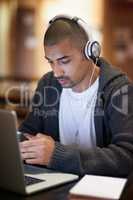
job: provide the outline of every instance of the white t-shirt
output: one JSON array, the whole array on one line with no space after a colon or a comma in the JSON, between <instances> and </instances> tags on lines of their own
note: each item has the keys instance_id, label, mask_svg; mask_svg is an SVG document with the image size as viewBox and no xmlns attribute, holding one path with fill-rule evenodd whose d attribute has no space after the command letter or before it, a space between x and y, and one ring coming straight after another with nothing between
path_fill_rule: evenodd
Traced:
<instances>
[{"instance_id":1,"label":"white t-shirt","mask_svg":"<svg viewBox=\"0 0 133 200\"><path fill-rule=\"evenodd\" d=\"M67 145L75 144L79 146L80 149L85 150L96 146L95 126L94 123L94 111L97 97L97 93L99 84L99 78L97 78L95 82L86 90L80 93L73 92L72 89L68 88L64 88L61 94L60 104L59 115L59 121L60 139L61 143Z\"/></svg>"}]
</instances>

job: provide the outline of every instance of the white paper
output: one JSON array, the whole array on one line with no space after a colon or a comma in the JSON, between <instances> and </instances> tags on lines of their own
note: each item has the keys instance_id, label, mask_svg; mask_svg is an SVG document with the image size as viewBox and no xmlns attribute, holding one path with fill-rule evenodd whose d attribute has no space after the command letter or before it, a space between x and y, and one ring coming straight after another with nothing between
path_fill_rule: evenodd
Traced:
<instances>
[{"instance_id":1,"label":"white paper","mask_svg":"<svg viewBox=\"0 0 133 200\"><path fill-rule=\"evenodd\" d=\"M120 178L108 177L102 176L86 175L70 190L70 194L86 196L97 197L101 198L114 199L119 199L122 191L127 180L128 179Z\"/></svg>"}]
</instances>

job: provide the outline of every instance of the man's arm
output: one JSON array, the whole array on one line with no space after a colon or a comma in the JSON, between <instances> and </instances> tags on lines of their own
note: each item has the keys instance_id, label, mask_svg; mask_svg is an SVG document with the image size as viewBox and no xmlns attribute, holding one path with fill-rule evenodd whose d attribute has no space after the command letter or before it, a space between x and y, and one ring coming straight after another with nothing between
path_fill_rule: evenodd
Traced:
<instances>
[{"instance_id":1,"label":"man's arm","mask_svg":"<svg viewBox=\"0 0 133 200\"><path fill-rule=\"evenodd\" d=\"M26 118L22 123L19 128L19 131L23 133L27 133L34 134L38 132L41 132L42 130L42 116L40 115L39 114L41 108L41 104L39 104L40 98L42 95L43 97L43 77L39 82L34 95L32 101L30 106L29 104L29 112Z\"/></svg>"},{"instance_id":2,"label":"man's arm","mask_svg":"<svg viewBox=\"0 0 133 200\"><path fill-rule=\"evenodd\" d=\"M37 88L33 97L31 104L29 108L29 113L24 121L19 128L19 131L34 134L40 132L40 133L45 132L46 132L46 128L44 124L45 124L46 119L50 116L51 118L51 109L53 112L53 116L57 117L56 116L56 112L58 105L59 96L61 91L61 88L59 84L55 78L54 77L52 72L49 72L43 76L40 80L38 84Z\"/></svg>"}]
</instances>

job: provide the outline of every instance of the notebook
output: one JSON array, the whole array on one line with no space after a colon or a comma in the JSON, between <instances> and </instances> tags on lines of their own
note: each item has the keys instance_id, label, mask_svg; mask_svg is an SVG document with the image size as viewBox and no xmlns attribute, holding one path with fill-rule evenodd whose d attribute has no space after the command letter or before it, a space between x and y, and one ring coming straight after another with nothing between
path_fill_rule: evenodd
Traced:
<instances>
[{"instance_id":1,"label":"notebook","mask_svg":"<svg viewBox=\"0 0 133 200\"><path fill-rule=\"evenodd\" d=\"M19 141L18 141L16 124L17 120L16 114L14 111L4 110L1 109L0 112L0 160L1 164L0 169L0 186L1 188L16 192L17 193L24 194L31 194L36 192L42 190L56 186L73 181L79 178L76 174L71 174L54 171L46 168L37 167L29 165L24 165L21 158L19 147Z\"/></svg>"},{"instance_id":2,"label":"notebook","mask_svg":"<svg viewBox=\"0 0 133 200\"><path fill-rule=\"evenodd\" d=\"M127 180L128 179L121 178L117 178L104 176L86 175L72 188L71 187L70 194L73 200L76 195L76 197L80 197L81 200L83 198L81 197L88 199L106 199L115 200L120 198L122 192L124 187Z\"/></svg>"}]
</instances>

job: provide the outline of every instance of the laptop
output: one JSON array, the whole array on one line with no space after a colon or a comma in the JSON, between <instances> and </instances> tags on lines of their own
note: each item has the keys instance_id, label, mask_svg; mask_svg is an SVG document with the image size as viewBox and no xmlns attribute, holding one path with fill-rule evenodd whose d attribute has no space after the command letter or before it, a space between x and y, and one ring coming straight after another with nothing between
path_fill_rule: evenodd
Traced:
<instances>
[{"instance_id":1,"label":"laptop","mask_svg":"<svg viewBox=\"0 0 133 200\"><path fill-rule=\"evenodd\" d=\"M31 194L36 192L63 184L73 181L78 179L78 176L74 174L65 173L51 170L46 168L38 167L31 165L24 165L22 160L19 148L19 142L17 134L17 129L16 127L17 119L15 111L4 110L0 109L0 164L0 187L14 192L26 195Z\"/></svg>"}]
</instances>

